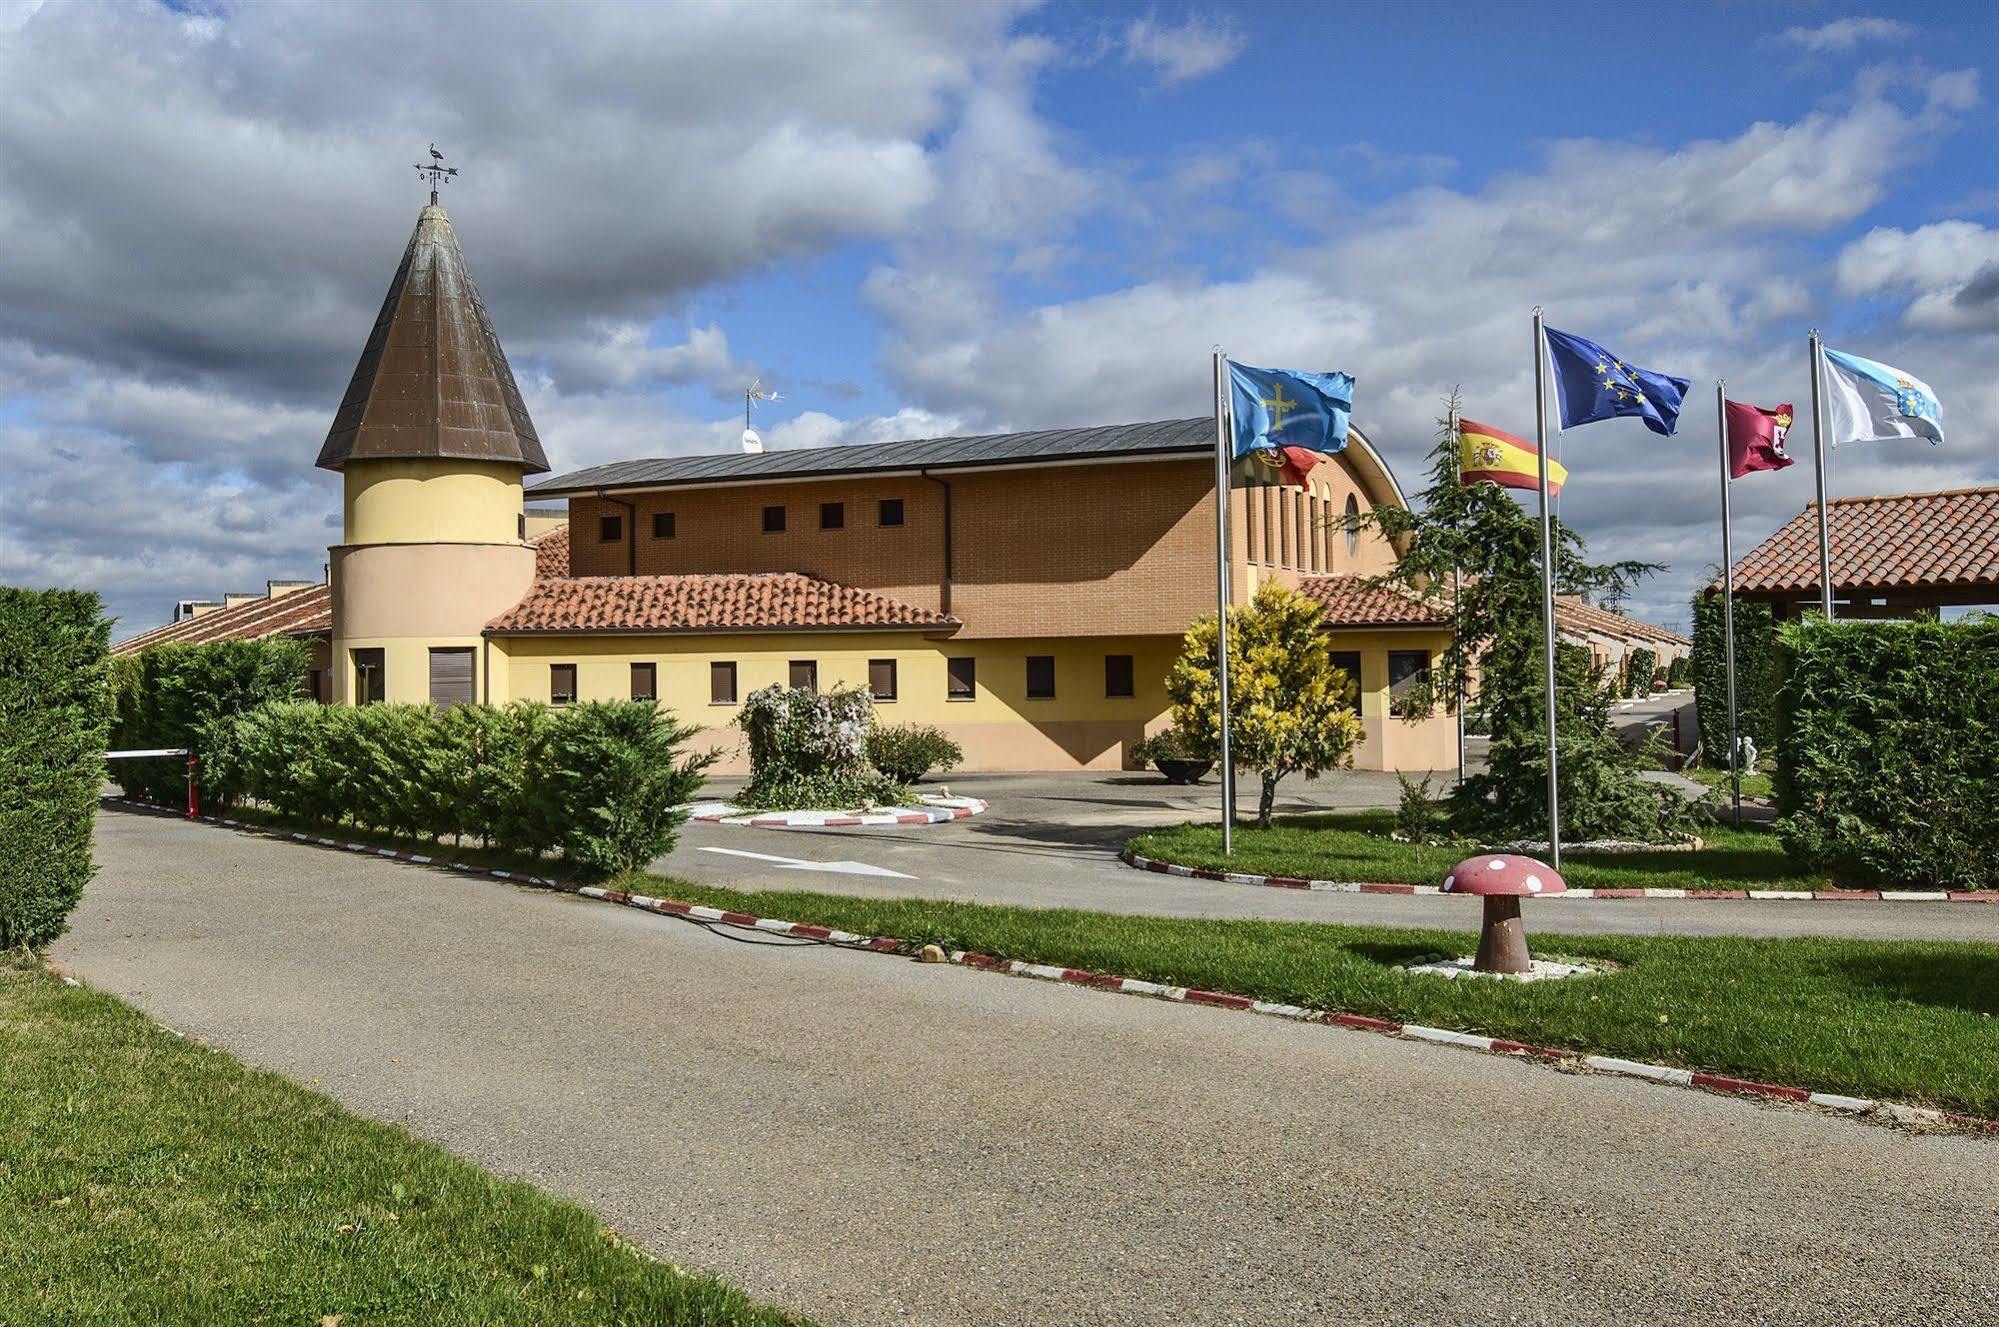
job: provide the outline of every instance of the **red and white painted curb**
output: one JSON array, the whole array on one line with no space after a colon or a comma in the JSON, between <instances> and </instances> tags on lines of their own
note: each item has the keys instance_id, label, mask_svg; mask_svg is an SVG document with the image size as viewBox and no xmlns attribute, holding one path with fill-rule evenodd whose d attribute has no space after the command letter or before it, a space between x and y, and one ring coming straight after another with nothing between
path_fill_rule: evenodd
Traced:
<instances>
[{"instance_id":1,"label":"red and white painted curb","mask_svg":"<svg viewBox=\"0 0 1999 1327\"><path fill-rule=\"evenodd\" d=\"M1952 1127L1999 1135L1999 1120L1903 1104L1741 1079L1723 1075L1554 1048L1351 1013L1327 1011L1053 965L1006 959L967 951L949 951L947 958L953 965L1119 993L1377 1033L1499 1055L1538 1060L1677 1086L1809 1105L1873 1121L1933 1127ZM893 937L866 935L530 875L451 862L424 855L278 829L218 816L202 815L203 822L326 847L566 893L650 911L871 952L908 953L914 946ZM108 798L111 803L161 813L164 808L124 798Z\"/></svg>"},{"instance_id":2,"label":"red and white painted curb","mask_svg":"<svg viewBox=\"0 0 1999 1327\"><path fill-rule=\"evenodd\" d=\"M750 812L726 803L698 803L690 808L689 820L772 829L819 829L943 824L987 811L989 804L977 798L926 796L919 797L920 806L858 810L798 810L786 812Z\"/></svg>"},{"instance_id":3,"label":"red and white painted curb","mask_svg":"<svg viewBox=\"0 0 1999 1327\"><path fill-rule=\"evenodd\" d=\"M1541 902L1558 902L1565 899L1717 899L1786 902L1821 901L1942 902L1999 903L1999 891L1918 890L1695 890L1660 888L1569 888L1564 894L1546 896ZM1128 866L1149 872L1229 883L1326 892L1436 896L1453 896L1435 885L1333 881L1230 872L1190 867L1146 857L1127 849L1119 855Z\"/></svg>"}]
</instances>

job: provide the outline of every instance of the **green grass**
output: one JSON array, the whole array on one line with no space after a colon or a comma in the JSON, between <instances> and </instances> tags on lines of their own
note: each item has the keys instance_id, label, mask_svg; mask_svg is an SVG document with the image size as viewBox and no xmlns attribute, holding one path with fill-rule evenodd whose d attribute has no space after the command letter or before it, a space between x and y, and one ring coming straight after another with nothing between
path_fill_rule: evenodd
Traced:
<instances>
[{"instance_id":1,"label":"green grass","mask_svg":"<svg viewBox=\"0 0 1999 1327\"><path fill-rule=\"evenodd\" d=\"M1741 783L1743 796L1774 797L1774 782L1772 773L1759 770L1743 772ZM1730 784L1728 770L1703 767L1695 767L1682 770L1685 775L1726 794Z\"/></svg>"},{"instance_id":2,"label":"green grass","mask_svg":"<svg viewBox=\"0 0 1999 1327\"><path fill-rule=\"evenodd\" d=\"M141 1323L316 1324L337 1315L341 1327L418 1323L493 1324L772 1325L796 1321L757 1306L716 1280L643 1259L587 1212L519 1182L504 1181L399 1129L357 1117L321 1094L177 1038L110 996L68 986L38 968L0 960L0 1138L0 1323Z\"/></svg>"},{"instance_id":3,"label":"green grass","mask_svg":"<svg viewBox=\"0 0 1999 1327\"><path fill-rule=\"evenodd\" d=\"M1128 846L1141 855L1199 868L1350 882L1436 884L1471 850L1447 845L1412 845L1391 840L1394 814L1383 810L1277 817L1269 831L1243 825L1236 830L1233 856L1222 855L1219 824L1191 823L1136 836ZM1564 852L1562 877L1573 887L1641 887L1686 889L1816 889L1828 886L1825 874L1800 869L1786 857L1776 836L1765 828L1716 825L1700 830L1707 846L1701 850L1612 853Z\"/></svg>"}]
</instances>

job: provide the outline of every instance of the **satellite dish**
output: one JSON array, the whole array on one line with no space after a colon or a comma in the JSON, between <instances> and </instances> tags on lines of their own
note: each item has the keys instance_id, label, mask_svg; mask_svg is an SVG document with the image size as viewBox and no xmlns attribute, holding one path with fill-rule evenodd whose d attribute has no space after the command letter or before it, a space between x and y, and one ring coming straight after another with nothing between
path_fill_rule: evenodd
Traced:
<instances>
[{"instance_id":1,"label":"satellite dish","mask_svg":"<svg viewBox=\"0 0 1999 1327\"><path fill-rule=\"evenodd\" d=\"M743 451L750 454L762 454L765 450L763 442L759 435L752 429L746 428L743 433L741 439Z\"/></svg>"}]
</instances>

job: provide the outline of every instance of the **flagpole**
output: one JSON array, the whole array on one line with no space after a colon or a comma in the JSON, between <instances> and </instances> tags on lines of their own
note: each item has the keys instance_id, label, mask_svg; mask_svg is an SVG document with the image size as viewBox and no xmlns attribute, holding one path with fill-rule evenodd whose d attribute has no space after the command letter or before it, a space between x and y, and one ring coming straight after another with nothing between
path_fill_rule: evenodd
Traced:
<instances>
[{"instance_id":1,"label":"flagpole","mask_svg":"<svg viewBox=\"0 0 1999 1327\"><path fill-rule=\"evenodd\" d=\"M1813 427L1820 552L1821 604L1824 617L1829 622L1834 619L1834 607L1830 547L1830 528L1826 484L1826 459L1824 437L1824 401L1822 379L1823 344L1819 331L1814 328L1810 334L1810 380L1813 402Z\"/></svg>"},{"instance_id":2,"label":"flagpole","mask_svg":"<svg viewBox=\"0 0 1999 1327\"><path fill-rule=\"evenodd\" d=\"M1556 643L1554 609L1554 557L1550 500L1546 397L1546 348L1543 309L1537 305L1533 311L1533 326L1541 549L1543 580L1544 670L1547 739L1550 865L1559 873L1561 862L1556 701Z\"/></svg>"},{"instance_id":3,"label":"flagpole","mask_svg":"<svg viewBox=\"0 0 1999 1327\"><path fill-rule=\"evenodd\" d=\"M1465 699L1464 670L1461 665L1457 670L1456 701L1456 732L1457 784L1462 785L1464 780L1466 739L1464 704ZM1457 456L1457 463L1462 485L1463 454L1457 405L1457 394L1454 390L1449 415L1449 431L1452 445ZM1452 614L1457 614L1461 598L1461 561L1458 550L1453 547L1453 585ZM1455 520L1452 533L1458 534Z\"/></svg>"},{"instance_id":4,"label":"flagpole","mask_svg":"<svg viewBox=\"0 0 1999 1327\"><path fill-rule=\"evenodd\" d=\"M1217 631L1217 674L1219 693L1219 751L1222 791L1222 854L1231 856L1235 811L1235 791L1230 745L1231 696L1229 679L1227 614L1230 597L1230 551L1229 522L1230 488L1227 396L1227 357L1218 345L1213 351L1216 445Z\"/></svg>"},{"instance_id":5,"label":"flagpole","mask_svg":"<svg viewBox=\"0 0 1999 1327\"><path fill-rule=\"evenodd\" d=\"M1717 379L1716 390L1720 469L1723 564L1724 568L1724 637L1728 743L1729 747L1728 765L1731 785L1734 823L1739 829L1741 821L1741 780L1738 766L1740 745L1737 734L1737 716L1731 534L1731 459L1727 426L1725 382Z\"/></svg>"}]
</instances>

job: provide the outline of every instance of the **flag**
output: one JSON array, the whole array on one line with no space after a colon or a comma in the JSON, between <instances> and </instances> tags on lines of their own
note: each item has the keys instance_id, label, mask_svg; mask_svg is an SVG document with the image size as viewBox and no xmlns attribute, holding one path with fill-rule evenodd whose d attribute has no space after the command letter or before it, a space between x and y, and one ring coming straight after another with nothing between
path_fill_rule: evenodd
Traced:
<instances>
[{"instance_id":1,"label":"flag","mask_svg":"<svg viewBox=\"0 0 1999 1327\"><path fill-rule=\"evenodd\" d=\"M1503 431L1466 418L1459 418L1459 431L1462 481L1467 484L1490 482L1504 488L1539 491L1539 452L1534 444ZM1558 494L1566 477L1566 469L1550 457L1548 468L1550 497Z\"/></svg>"},{"instance_id":2,"label":"flag","mask_svg":"<svg viewBox=\"0 0 1999 1327\"><path fill-rule=\"evenodd\" d=\"M1725 406L1730 478L1740 478L1750 472L1782 469L1795 463L1795 459L1785 450L1786 435L1793 419L1793 407L1787 402L1773 411L1729 399Z\"/></svg>"},{"instance_id":3,"label":"flag","mask_svg":"<svg viewBox=\"0 0 1999 1327\"><path fill-rule=\"evenodd\" d=\"M1563 429L1620 416L1639 416L1653 432L1672 436L1690 380L1629 366L1596 343L1548 327L1544 330L1555 376Z\"/></svg>"},{"instance_id":4,"label":"flag","mask_svg":"<svg viewBox=\"0 0 1999 1327\"><path fill-rule=\"evenodd\" d=\"M1894 367L1824 347L1828 440L1835 446L1842 442L1889 440L1920 437L1934 444L1942 442L1941 404L1926 383Z\"/></svg>"},{"instance_id":5,"label":"flag","mask_svg":"<svg viewBox=\"0 0 1999 1327\"><path fill-rule=\"evenodd\" d=\"M1312 469L1346 446L1354 382L1351 374L1260 369L1230 361L1232 431L1231 486L1304 486Z\"/></svg>"}]
</instances>

